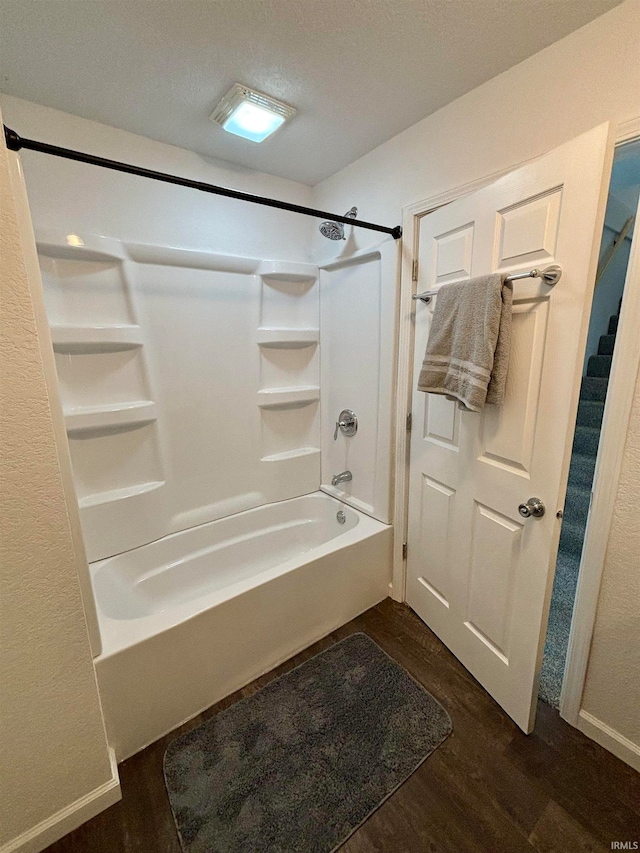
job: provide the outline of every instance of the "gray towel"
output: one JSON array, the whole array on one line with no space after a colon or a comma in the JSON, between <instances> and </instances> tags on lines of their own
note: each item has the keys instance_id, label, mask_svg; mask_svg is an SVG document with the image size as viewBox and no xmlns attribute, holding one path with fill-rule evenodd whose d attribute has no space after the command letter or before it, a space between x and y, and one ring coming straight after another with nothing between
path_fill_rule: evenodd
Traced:
<instances>
[{"instance_id":1,"label":"gray towel","mask_svg":"<svg viewBox=\"0 0 640 853\"><path fill-rule=\"evenodd\" d=\"M499 405L503 404L509 359L512 307L512 284L504 281L502 274L491 274L463 282L445 285L439 290L433 316L425 355L418 382L418 390L443 395L459 401L462 408L478 412L485 403Z\"/></svg>"}]
</instances>

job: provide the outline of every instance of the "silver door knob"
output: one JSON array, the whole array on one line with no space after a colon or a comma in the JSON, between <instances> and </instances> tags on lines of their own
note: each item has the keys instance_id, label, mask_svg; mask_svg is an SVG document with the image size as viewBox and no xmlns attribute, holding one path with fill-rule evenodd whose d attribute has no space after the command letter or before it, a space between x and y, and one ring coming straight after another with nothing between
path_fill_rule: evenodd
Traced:
<instances>
[{"instance_id":1,"label":"silver door knob","mask_svg":"<svg viewBox=\"0 0 640 853\"><path fill-rule=\"evenodd\" d=\"M532 516L538 518L544 516L545 512L545 504L538 498L532 497L525 503L520 504L518 508L519 512L522 517L527 518Z\"/></svg>"}]
</instances>

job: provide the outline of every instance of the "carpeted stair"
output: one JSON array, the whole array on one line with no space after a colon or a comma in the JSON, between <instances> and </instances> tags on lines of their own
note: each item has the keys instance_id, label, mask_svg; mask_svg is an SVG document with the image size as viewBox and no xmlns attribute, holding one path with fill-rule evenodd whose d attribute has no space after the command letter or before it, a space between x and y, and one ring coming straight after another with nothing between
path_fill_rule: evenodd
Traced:
<instances>
[{"instance_id":1,"label":"carpeted stair","mask_svg":"<svg viewBox=\"0 0 640 853\"><path fill-rule=\"evenodd\" d=\"M540 698L558 709L580 561L585 531L603 414L618 322L618 314L610 318L607 334L600 336L598 353L589 357L587 373L582 382L560 540L539 691Z\"/></svg>"}]
</instances>

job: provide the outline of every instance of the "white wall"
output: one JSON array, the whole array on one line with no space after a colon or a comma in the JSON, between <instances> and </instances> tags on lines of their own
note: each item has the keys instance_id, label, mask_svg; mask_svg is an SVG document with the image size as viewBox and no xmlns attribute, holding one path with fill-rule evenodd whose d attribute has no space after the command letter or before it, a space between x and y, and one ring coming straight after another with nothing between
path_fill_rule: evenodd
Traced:
<instances>
[{"instance_id":1,"label":"white wall","mask_svg":"<svg viewBox=\"0 0 640 853\"><path fill-rule=\"evenodd\" d=\"M0 390L0 427L2 435L0 517L2 524L0 571L0 851L35 852L119 797L119 787L110 762L76 568L76 556L56 444L52 413L48 398L41 348L50 346L39 330L28 277L24 258L35 250L23 243L5 145L0 146L0 254L2 317L0 340L2 379Z\"/></svg>"},{"instance_id":2,"label":"white wall","mask_svg":"<svg viewBox=\"0 0 640 853\"><path fill-rule=\"evenodd\" d=\"M628 747L635 752L634 766L640 767L640 516L638 512L640 497L640 376L636 387L605 563L585 688L581 709L613 730L615 740L620 741L620 736L629 742Z\"/></svg>"},{"instance_id":3,"label":"white wall","mask_svg":"<svg viewBox=\"0 0 640 853\"><path fill-rule=\"evenodd\" d=\"M401 221L402 207L508 168L539 155L607 120L615 125L640 116L640 1L628 0L610 12L430 116L315 187L314 202L320 208L341 210L357 204L361 217L393 225ZM640 477L636 474L640 455L640 383L637 389L616 516L612 527L609 552L583 707L640 747L640 700L628 686L640 684L640 646L637 641L637 621L631 621L640 607L637 588L640 530L632 517L640 499ZM380 238L358 229L352 249L375 245ZM315 251L327 252L319 237Z\"/></svg>"}]
</instances>

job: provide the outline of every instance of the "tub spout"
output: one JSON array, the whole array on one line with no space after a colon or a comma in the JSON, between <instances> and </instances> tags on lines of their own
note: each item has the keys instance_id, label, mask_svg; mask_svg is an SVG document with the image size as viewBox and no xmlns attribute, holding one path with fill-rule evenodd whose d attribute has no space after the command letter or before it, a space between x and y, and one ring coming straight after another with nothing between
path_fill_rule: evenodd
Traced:
<instances>
[{"instance_id":1,"label":"tub spout","mask_svg":"<svg viewBox=\"0 0 640 853\"><path fill-rule=\"evenodd\" d=\"M332 486L337 486L341 483L351 481L352 479L352 473L347 470L333 476L331 482Z\"/></svg>"}]
</instances>

